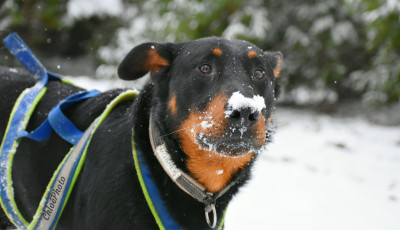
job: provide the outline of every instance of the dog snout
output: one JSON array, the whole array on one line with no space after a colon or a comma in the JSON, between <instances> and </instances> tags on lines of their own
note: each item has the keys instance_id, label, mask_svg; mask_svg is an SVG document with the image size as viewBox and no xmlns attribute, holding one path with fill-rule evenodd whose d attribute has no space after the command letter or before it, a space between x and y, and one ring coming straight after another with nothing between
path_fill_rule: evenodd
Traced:
<instances>
[{"instance_id":1,"label":"dog snout","mask_svg":"<svg viewBox=\"0 0 400 230\"><path fill-rule=\"evenodd\" d=\"M265 102L263 97L259 95L252 95L252 97L248 97L244 96L241 92L237 91L232 94L232 95L229 99L225 107L226 108L225 113L226 117L230 122L233 127L238 128L251 128L256 125L259 120L260 115L262 110L266 108Z\"/></svg>"},{"instance_id":2,"label":"dog snout","mask_svg":"<svg viewBox=\"0 0 400 230\"><path fill-rule=\"evenodd\" d=\"M228 119L229 119L232 125L236 127L241 127L252 128L257 122L259 118L260 114L258 111L254 111L250 108L248 107L244 107L246 108L242 108L234 110L233 110Z\"/></svg>"}]
</instances>

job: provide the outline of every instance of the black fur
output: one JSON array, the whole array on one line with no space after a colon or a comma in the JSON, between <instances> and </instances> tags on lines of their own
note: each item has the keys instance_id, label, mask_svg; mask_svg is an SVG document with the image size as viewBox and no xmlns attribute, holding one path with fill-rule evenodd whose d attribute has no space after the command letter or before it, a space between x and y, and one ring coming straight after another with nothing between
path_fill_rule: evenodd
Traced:
<instances>
[{"instance_id":1,"label":"black fur","mask_svg":"<svg viewBox=\"0 0 400 230\"><path fill-rule=\"evenodd\" d=\"M135 100L119 104L110 114L95 133L89 147L85 163L56 229L154 229L158 228L144 198L134 167L131 145L131 130L134 129L136 147L144 153L154 179L173 218L186 229L209 229L204 217L204 205L200 203L179 189L165 173L154 156L150 144L148 130L150 113L153 109L153 119L158 125L174 161L183 170L190 174L185 164L187 155L180 149L180 140L173 133L182 121L189 116L190 111L204 109L215 96L222 92L227 95L239 90L246 96L261 95L265 98L266 109L262 112L267 118L273 111L276 85L273 69L277 66L276 58L281 57L279 53L265 53L250 43L234 40L230 41L218 38L208 38L185 43L168 43L164 44L148 43L133 49L127 56L119 68L119 75L126 80L139 78L147 72L152 71L151 80L141 91ZM42 142L37 142L23 138L18 148L13 167L13 182L17 205L25 218L30 221L53 173L71 146L53 133L50 138ZM0 68L0 137L3 137L12 107L22 90L33 85L36 80L24 71L20 70L16 73L6 68ZM66 114L81 130L85 130L95 118L101 114L107 104L122 91L118 89L105 92L95 97L81 102L67 110ZM48 91L36 109L28 125L28 130L33 130L44 120L52 107L67 96L82 90L76 87L56 81L49 81ZM239 172L246 175L216 202L217 216L221 217L228 203L250 176L251 163ZM160 57L168 61L169 65L161 65L149 70L147 61L149 49L155 49ZM178 112L173 118L168 109L168 101L175 92ZM198 67L205 63L210 64L214 72L207 76L200 73ZM256 68L262 68L266 75L264 79L258 80L252 77ZM246 57L249 45L261 55L251 60ZM216 58L211 52L215 46L224 51L220 58ZM0 229L11 226L2 212Z\"/></svg>"}]
</instances>

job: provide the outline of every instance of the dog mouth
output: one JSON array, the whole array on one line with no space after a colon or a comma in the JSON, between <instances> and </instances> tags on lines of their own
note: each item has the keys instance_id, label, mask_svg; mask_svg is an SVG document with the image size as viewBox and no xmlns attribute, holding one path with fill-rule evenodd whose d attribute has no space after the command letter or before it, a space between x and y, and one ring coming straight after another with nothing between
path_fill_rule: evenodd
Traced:
<instances>
[{"instance_id":1,"label":"dog mouth","mask_svg":"<svg viewBox=\"0 0 400 230\"><path fill-rule=\"evenodd\" d=\"M213 129L215 125L210 125L210 127L202 127L202 129L197 132L192 133L193 137L197 143L200 149L215 153L222 156L229 157L238 157L243 156L250 153L254 153L261 149L265 143L266 134L265 134L264 130L260 130L248 127L238 127L229 125L224 127L221 131L217 132Z\"/></svg>"},{"instance_id":2,"label":"dog mouth","mask_svg":"<svg viewBox=\"0 0 400 230\"><path fill-rule=\"evenodd\" d=\"M239 157L251 153L255 152L261 148L261 146L256 146L253 141L241 138L210 138L203 134L197 134L197 141L201 149L214 152L220 155L228 157Z\"/></svg>"}]
</instances>

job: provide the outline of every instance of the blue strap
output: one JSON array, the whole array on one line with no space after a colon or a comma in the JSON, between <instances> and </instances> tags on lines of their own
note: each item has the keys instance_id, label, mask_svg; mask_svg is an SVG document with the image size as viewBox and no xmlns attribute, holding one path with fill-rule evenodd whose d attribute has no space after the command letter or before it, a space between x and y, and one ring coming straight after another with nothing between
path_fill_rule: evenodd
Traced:
<instances>
[{"instance_id":1,"label":"blue strap","mask_svg":"<svg viewBox=\"0 0 400 230\"><path fill-rule=\"evenodd\" d=\"M52 129L64 139L75 146L83 134L62 112L62 110L81 100L98 95L99 91L91 91L89 92L84 92L73 95L57 105L50 113L48 118L36 130L31 133L29 133L24 130L20 130L18 137L27 137L37 141L43 141L49 137ZM62 77L47 70L34 55L28 47L16 33L11 33L4 41L5 45L9 50L31 74L38 77L38 83L33 88L42 89L47 83L49 79L55 79L60 80ZM31 104L36 94L37 90L31 90L32 95L27 95L33 99L29 100L24 100L24 102L22 103Z\"/></svg>"},{"instance_id":2,"label":"blue strap","mask_svg":"<svg viewBox=\"0 0 400 230\"><path fill-rule=\"evenodd\" d=\"M83 133L63 114L62 110L65 110L73 104L81 100L86 99L97 95L101 92L95 91L90 91L88 92L81 92L69 97L57 105L50 113L48 118L33 132L29 133L24 130L19 130L18 137L27 137L37 141L42 141L48 138L53 130L64 139L73 145L77 144ZM5 45L9 50L30 73L39 78L37 83L32 88L21 103L26 105L22 107L29 107L40 91L47 83L49 79L55 79L60 80L62 77L47 70L34 55L28 47L16 33L11 33L4 41ZM20 110L16 113L26 113ZM14 124L19 123L21 122L15 122Z\"/></svg>"},{"instance_id":3,"label":"blue strap","mask_svg":"<svg viewBox=\"0 0 400 230\"><path fill-rule=\"evenodd\" d=\"M83 91L72 95L62 101L50 111L47 119L35 130L29 133L25 131L21 132L20 137L27 137L34 140L39 141L43 141L49 137L53 130L61 137L65 140L74 145L78 143L84 133L76 127L65 115L63 112L72 105L82 100L93 97L101 93L98 91L94 90L92 91Z\"/></svg>"},{"instance_id":4,"label":"blue strap","mask_svg":"<svg viewBox=\"0 0 400 230\"><path fill-rule=\"evenodd\" d=\"M48 120L46 119L37 129L29 133L27 131L23 130L19 133L18 138L27 137L36 141L42 141L48 138L50 135L52 131L52 129Z\"/></svg>"},{"instance_id":5,"label":"blue strap","mask_svg":"<svg viewBox=\"0 0 400 230\"><path fill-rule=\"evenodd\" d=\"M31 111L33 102L40 96L42 91L48 80L47 71L17 34L12 33L4 39L4 44L17 59L26 67L29 72L38 78L36 84L22 93L17 101L13 111L13 117L11 118L1 146L0 155L0 175L2 183L0 183L1 205L5 211L6 214L17 228L22 229L26 227L26 221L19 212L14 200L12 189L12 181L11 174L12 160L15 153L14 149L18 142L16 141L21 130L25 129L26 121L29 116L29 111Z\"/></svg>"},{"instance_id":6,"label":"blue strap","mask_svg":"<svg viewBox=\"0 0 400 230\"><path fill-rule=\"evenodd\" d=\"M138 149L133 146L133 152L137 154L138 164L139 162L139 169L141 172L142 178L144 182L155 209L162 223L167 230L171 229L178 230L183 228L173 219L168 210L165 203L161 197L160 193L153 179L149 168L143 154L140 149Z\"/></svg>"},{"instance_id":7,"label":"blue strap","mask_svg":"<svg viewBox=\"0 0 400 230\"><path fill-rule=\"evenodd\" d=\"M4 39L4 43L5 45L14 57L32 74L36 76L43 77L47 78L47 72L43 65L40 62L34 55L28 47L19 36L15 33L12 33Z\"/></svg>"},{"instance_id":8,"label":"blue strap","mask_svg":"<svg viewBox=\"0 0 400 230\"><path fill-rule=\"evenodd\" d=\"M16 33L12 33L6 37L3 41L5 45L12 55L33 75L39 77L39 81L43 80L43 87L49 78L53 80L56 79L61 81L62 77L58 75L47 70L35 56L32 52L20 37Z\"/></svg>"},{"instance_id":9,"label":"blue strap","mask_svg":"<svg viewBox=\"0 0 400 230\"><path fill-rule=\"evenodd\" d=\"M62 111L79 101L96 96L101 92L94 90L92 91L86 91L75 94L69 97L60 103L54 108L52 110L49 114L48 119L54 131L64 139L75 146L78 143L84 133L78 129L63 113Z\"/></svg>"}]
</instances>

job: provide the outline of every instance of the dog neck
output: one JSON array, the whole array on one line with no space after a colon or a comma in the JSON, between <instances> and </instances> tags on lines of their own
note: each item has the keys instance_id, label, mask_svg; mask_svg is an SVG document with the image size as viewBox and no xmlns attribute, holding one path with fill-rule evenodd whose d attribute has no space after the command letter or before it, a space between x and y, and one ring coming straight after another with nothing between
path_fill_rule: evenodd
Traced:
<instances>
[{"instance_id":1,"label":"dog neck","mask_svg":"<svg viewBox=\"0 0 400 230\"><path fill-rule=\"evenodd\" d=\"M157 125L152 119L152 113L150 113L149 129L149 133L151 145L154 153L158 161L166 173L177 186L183 191L189 195L196 200L204 204L205 206L205 214L207 223L209 227L214 228L217 222L217 218L215 206L216 200L224 194L244 176L243 173L236 177L236 179L231 181L224 189L217 193L212 193L207 191L206 188L199 183L193 178L178 168L176 164L174 163L160 134L160 131ZM212 214L212 223L210 220L209 214Z\"/></svg>"}]
</instances>

